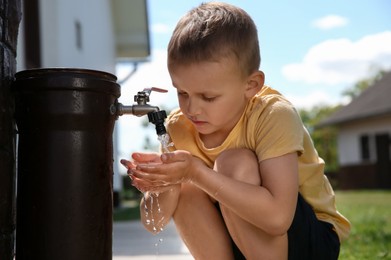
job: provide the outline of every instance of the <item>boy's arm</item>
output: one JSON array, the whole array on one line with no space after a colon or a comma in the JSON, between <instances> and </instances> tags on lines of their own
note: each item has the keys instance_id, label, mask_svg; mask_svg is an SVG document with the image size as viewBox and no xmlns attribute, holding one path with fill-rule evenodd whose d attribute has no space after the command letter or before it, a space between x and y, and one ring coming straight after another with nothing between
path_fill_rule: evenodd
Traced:
<instances>
[{"instance_id":1,"label":"boy's arm","mask_svg":"<svg viewBox=\"0 0 391 260\"><path fill-rule=\"evenodd\" d=\"M140 170L135 172L133 176L152 182L171 183L175 183L179 180L190 182L203 190L223 206L228 208L246 221L261 229L265 232L272 235L281 235L286 233L290 226L294 216L297 201L298 189L298 157L297 153L291 153L265 160L259 163L259 168L256 161L250 170L246 166L246 172L241 174L244 176L258 175L261 179L262 185L249 183L245 181L237 180L228 176L233 176L238 172L243 172L243 162L237 162L235 158L224 162L224 168L229 172L225 173L218 173L206 166L203 162L184 151L177 151L173 153L164 154L163 160L165 163L158 165L151 165L139 166ZM173 206L170 210L176 210ZM174 213L170 211L168 215Z\"/></svg>"},{"instance_id":2,"label":"boy's arm","mask_svg":"<svg viewBox=\"0 0 391 260\"><path fill-rule=\"evenodd\" d=\"M236 214L252 224L270 234L279 235L286 233L290 226L294 215L297 201L298 189L298 157L296 153L291 153L285 155L270 159L260 162L258 171L261 176L262 182L262 186L254 185L233 179L220 174L213 174L212 170L202 170L198 172L195 179L192 182L202 189L224 206L235 212ZM233 171L235 167L231 167Z\"/></svg>"}]
</instances>

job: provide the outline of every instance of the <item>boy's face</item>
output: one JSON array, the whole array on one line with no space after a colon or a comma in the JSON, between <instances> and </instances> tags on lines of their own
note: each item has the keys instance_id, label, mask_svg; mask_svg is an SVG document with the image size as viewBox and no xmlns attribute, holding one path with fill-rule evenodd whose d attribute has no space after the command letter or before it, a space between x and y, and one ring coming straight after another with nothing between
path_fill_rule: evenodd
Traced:
<instances>
[{"instance_id":1,"label":"boy's face","mask_svg":"<svg viewBox=\"0 0 391 260\"><path fill-rule=\"evenodd\" d=\"M177 90L180 109L183 113L192 123L200 135L205 144L218 145L222 143L239 120L246 106L248 101L253 95L248 92L248 79L243 77L237 64L231 59L225 59L218 62L203 62L177 67L170 69L170 73L173 85Z\"/></svg>"}]
</instances>

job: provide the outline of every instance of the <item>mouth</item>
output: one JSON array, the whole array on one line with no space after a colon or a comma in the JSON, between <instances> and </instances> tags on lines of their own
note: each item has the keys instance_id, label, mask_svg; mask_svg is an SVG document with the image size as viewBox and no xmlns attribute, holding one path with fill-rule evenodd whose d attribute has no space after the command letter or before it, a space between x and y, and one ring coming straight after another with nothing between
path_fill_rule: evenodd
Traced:
<instances>
[{"instance_id":1,"label":"mouth","mask_svg":"<svg viewBox=\"0 0 391 260\"><path fill-rule=\"evenodd\" d=\"M201 121L194 118L188 117L188 118L193 124L194 125L198 127L202 126L208 123L205 121Z\"/></svg>"}]
</instances>

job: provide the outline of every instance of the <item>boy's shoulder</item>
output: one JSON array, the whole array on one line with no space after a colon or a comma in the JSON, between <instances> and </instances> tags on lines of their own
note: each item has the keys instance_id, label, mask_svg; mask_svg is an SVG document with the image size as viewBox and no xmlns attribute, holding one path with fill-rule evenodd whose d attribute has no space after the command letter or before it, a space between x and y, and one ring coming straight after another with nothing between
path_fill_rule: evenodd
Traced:
<instances>
[{"instance_id":1,"label":"boy's shoulder","mask_svg":"<svg viewBox=\"0 0 391 260\"><path fill-rule=\"evenodd\" d=\"M173 110L170 113L167 117L166 123L169 124L175 123L179 121L180 121L180 119L184 116L180 109L181 108L177 108Z\"/></svg>"},{"instance_id":2,"label":"boy's shoulder","mask_svg":"<svg viewBox=\"0 0 391 260\"><path fill-rule=\"evenodd\" d=\"M248 112L255 113L274 113L279 111L290 110L295 110L295 109L291 102L284 97L281 93L274 89L268 86L264 86L252 99L249 107Z\"/></svg>"},{"instance_id":3,"label":"boy's shoulder","mask_svg":"<svg viewBox=\"0 0 391 260\"><path fill-rule=\"evenodd\" d=\"M277 129L282 133L286 130L292 130L301 131L303 124L298 112L291 102L290 102L281 94L277 91L269 87L264 87L259 93L255 95L247 109L244 124L246 124L248 129L259 129L259 131L267 129Z\"/></svg>"},{"instance_id":4,"label":"boy's shoulder","mask_svg":"<svg viewBox=\"0 0 391 260\"><path fill-rule=\"evenodd\" d=\"M190 130L191 127L192 129L192 126L189 121L190 120L185 120L185 116L180 109L181 108L177 108L170 112L170 113L167 118L166 122L166 126L168 130L176 129L185 130L185 129Z\"/></svg>"}]
</instances>

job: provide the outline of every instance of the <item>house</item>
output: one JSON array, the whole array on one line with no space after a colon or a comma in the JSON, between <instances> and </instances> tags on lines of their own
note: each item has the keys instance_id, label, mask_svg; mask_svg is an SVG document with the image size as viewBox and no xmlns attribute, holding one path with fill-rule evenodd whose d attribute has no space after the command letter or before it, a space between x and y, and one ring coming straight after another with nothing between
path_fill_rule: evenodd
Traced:
<instances>
[{"instance_id":1,"label":"house","mask_svg":"<svg viewBox=\"0 0 391 260\"><path fill-rule=\"evenodd\" d=\"M19 28L17 51L17 71L35 68L77 68L98 70L116 74L116 65L120 62L129 62L133 64L149 60L150 53L147 8L147 0L82 0L22 0L22 19ZM118 204L119 192L122 188L122 178L119 174L119 165L116 153L117 131L116 126L113 137L114 147L114 205Z\"/></svg>"},{"instance_id":2,"label":"house","mask_svg":"<svg viewBox=\"0 0 391 260\"><path fill-rule=\"evenodd\" d=\"M338 184L340 189L355 189L359 188L368 189L391 189L391 71L384 74L382 78L365 90L356 98L349 103L321 122L317 127L332 126L336 126L338 130L338 152L340 169L338 175Z\"/></svg>"},{"instance_id":3,"label":"house","mask_svg":"<svg viewBox=\"0 0 391 260\"><path fill-rule=\"evenodd\" d=\"M32 68L65 67L74 67L100 70L115 74L116 64L120 60L143 61L149 58L150 52L147 12L147 0L108 0L85 0L81 1L75 0L24 0L22 11L23 15L19 30L17 56L17 71Z\"/></svg>"}]
</instances>

